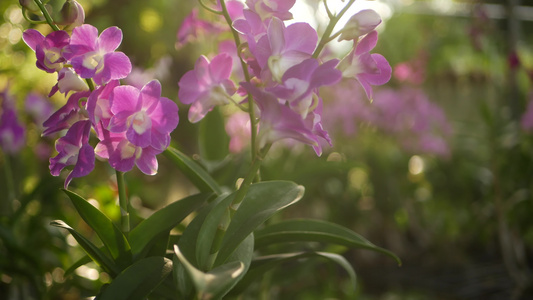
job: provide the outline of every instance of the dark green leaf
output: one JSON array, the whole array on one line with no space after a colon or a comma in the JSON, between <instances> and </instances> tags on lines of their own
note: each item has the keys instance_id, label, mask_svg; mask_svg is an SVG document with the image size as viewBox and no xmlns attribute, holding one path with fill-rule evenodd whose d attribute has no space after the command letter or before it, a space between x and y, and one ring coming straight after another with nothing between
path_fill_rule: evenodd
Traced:
<instances>
[{"instance_id":1,"label":"dark green leaf","mask_svg":"<svg viewBox=\"0 0 533 300\"><path fill-rule=\"evenodd\" d=\"M399 265L402 261L393 253L385 249L378 247L358 234L349 229L333 223L318 220L302 219L294 219L280 222L266 227L255 232L255 241L256 249L270 244L296 242L317 242L332 243L353 248L363 248L382 253L387 255L396 260Z\"/></svg>"},{"instance_id":2,"label":"dark green leaf","mask_svg":"<svg viewBox=\"0 0 533 300\"><path fill-rule=\"evenodd\" d=\"M144 300L172 271L172 261L163 257L148 257L135 262L134 264L127 268L112 281L102 292L97 298L97 300Z\"/></svg>"},{"instance_id":3,"label":"dark green leaf","mask_svg":"<svg viewBox=\"0 0 533 300\"><path fill-rule=\"evenodd\" d=\"M84 237L63 221L59 220L55 220L50 223L50 225L57 227L63 228L68 230L76 240L81 247L85 250L89 257L105 271L109 273L112 277L116 276L120 271L119 267L107 256L97 247Z\"/></svg>"},{"instance_id":4,"label":"dark green leaf","mask_svg":"<svg viewBox=\"0 0 533 300\"><path fill-rule=\"evenodd\" d=\"M200 154L202 158L208 161L221 161L229 154L229 138L226 132L225 127L224 119L218 107L216 107L206 115L200 123L199 133L199 142Z\"/></svg>"},{"instance_id":5,"label":"dark green leaf","mask_svg":"<svg viewBox=\"0 0 533 300\"><path fill-rule=\"evenodd\" d=\"M126 238L119 228L106 216L95 207L80 196L69 190L63 190L71 200L80 215L87 224L95 231L118 264L123 268L131 264L132 259L130 246Z\"/></svg>"},{"instance_id":6,"label":"dark green leaf","mask_svg":"<svg viewBox=\"0 0 533 300\"><path fill-rule=\"evenodd\" d=\"M202 192L213 192L219 195L222 193L221 189L213 178L199 165L183 153L172 147L168 147L164 152L165 156L175 163L176 165L193 184Z\"/></svg>"},{"instance_id":7,"label":"dark green leaf","mask_svg":"<svg viewBox=\"0 0 533 300\"><path fill-rule=\"evenodd\" d=\"M241 205L235 214L230 224L224 237L217 257L215 262L215 266L223 264L243 240L275 213L280 210L298 201L303 196L304 188L292 182L286 181L269 181L251 185L249 190Z\"/></svg>"},{"instance_id":8,"label":"dark green leaf","mask_svg":"<svg viewBox=\"0 0 533 300\"><path fill-rule=\"evenodd\" d=\"M324 252L300 252L298 253L289 253L265 256L253 260L249 270L243 278L238 283L231 292L231 295L237 295L241 293L249 286L263 276L266 272L287 262L294 261L306 258L319 257L325 258L336 263L344 269L348 273L351 282L354 287L356 286L356 277L355 272L349 262L343 257L337 254Z\"/></svg>"},{"instance_id":9,"label":"dark green leaf","mask_svg":"<svg viewBox=\"0 0 533 300\"><path fill-rule=\"evenodd\" d=\"M173 228L192 212L205 203L207 199L213 195L212 193L203 193L187 197L172 203L157 211L134 228L130 233L129 237L132 253L135 260L143 258L150 249L150 248L162 234L166 234L167 236L171 229Z\"/></svg>"}]
</instances>

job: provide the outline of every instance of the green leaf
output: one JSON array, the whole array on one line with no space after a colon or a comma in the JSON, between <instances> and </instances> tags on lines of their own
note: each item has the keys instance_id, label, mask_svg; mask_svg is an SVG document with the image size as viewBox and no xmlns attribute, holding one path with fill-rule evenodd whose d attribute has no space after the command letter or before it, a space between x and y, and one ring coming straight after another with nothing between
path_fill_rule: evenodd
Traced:
<instances>
[{"instance_id":1,"label":"green leaf","mask_svg":"<svg viewBox=\"0 0 533 300\"><path fill-rule=\"evenodd\" d=\"M176 165L193 184L202 192L213 192L218 195L222 194L221 189L214 179L199 165L183 153L176 149L172 147L168 147L164 152L165 156L175 163Z\"/></svg>"},{"instance_id":2,"label":"green leaf","mask_svg":"<svg viewBox=\"0 0 533 300\"><path fill-rule=\"evenodd\" d=\"M223 264L231 255L242 241L269 218L278 211L300 200L304 192L304 188L292 182L286 181L268 181L251 185L250 188L241 205L233 217L224 237L217 257L214 266Z\"/></svg>"},{"instance_id":3,"label":"green leaf","mask_svg":"<svg viewBox=\"0 0 533 300\"><path fill-rule=\"evenodd\" d=\"M382 253L391 257L396 260L400 266L402 261L392 252L377 246L358 234L345 227L332 223L318 220L302 219L293 219L270 225L262 229L255 232L255 241L256 249L270 244L296 242L317 242L332 243L353 248L363 248Z\"/></svg>"},{"instance_id":4,"label":"green leaf","mask_svg":"<svg viewBox=\"0 0 533 300\"><path fill-rule=\"evenodd\" d=\"M202 193L187 197L172 203L157 211L138 225L130 232L129 239L133 256L135 260L143 258L161 235L166 235L168 237L170 230L180 223L187 216L205 203L207 199L213 195L212 193Z\"/></svg>"},{"instance_id":5,"label":"green leaf","mask_svg":"<svg viewBox=\"0 0 533 300\"><path fill-rule=\"evenodd\" d=\"M73 192L68 190L63 190L71 200L80 215L83 219L97 234L119 266L123 268L131 264L132 259L130 246L127 239L121 231L110 219L80 196Z\"/></svg>"},{"instance_id":6,"label":"green leaf","mask_svg":"<svg viewBox=\"0 0 533 300\"><path fill-rule=\"evenodd\" d=\"M265 256L254 259L247 273L238 283L230 293L232 295L237 295L241 293L254 282L255 282L267 272L276 267L280 266L284 263L295 261L307 258L322 257L334 262L340 266L348 273L351 282L354 287L356 286L356 274L349 262L342 256L337 254L324 252L300 252L296 253L288 253Z\"/></svg>"},{"instance_id":7,"label":"green leaf","mask_svg":"<svg viewBox=\"0 0 533 300\"><path fill-rule=\"evenodd\" d=\"M112 281L101 293L96 299L99 300L144 300L172 271L172 260L162 257L149 257L139 260L127 268Z\"/></svg>"},{"instance_id":8,"label":"green leaf","mask_svg":"<svg viewBox=\"0 0 533 300\"><path fill-rule=\"evenodd\" d=\"M220 299L231 290L244 275L250 264L253 251L253 237L251 234L241 245L238 251L234 251L239 254L235 256L227 263L211 270L205 273L199 270L189 262L185 256L180 251L179 247L175 246L174 250L177 257L191 279L196 291L198 299ZM239 260L237 259L244 259L244 262Z\"/></svg>"},{"instance_id":9,"label":"green leaf","mask_svg":"<svg viewBox=\"0 0 533 300\"><path fill-rule=\"evenodd\" d=\"M63 228L68 230L78 243L85 251L91 259L105 271L109 273L113 277L117 275L120 271L119 267L107 256L97 247L67 224L63 221L60 220L50 221L50 225L57 227Z\"/></svg>"},{"instance_id":10,"label":"green leaf","mask_svg":"<svg viewBox=\"0 0 533 300\"><path fill-rule=\"evenodd\" d=\"M200 123L199 130L199 147L202 158L209 161L222 161L229 153L229 138L226 132L225 127L224 119L218 107L216 107L204 117Z\"/></svg>"}]
</instances>

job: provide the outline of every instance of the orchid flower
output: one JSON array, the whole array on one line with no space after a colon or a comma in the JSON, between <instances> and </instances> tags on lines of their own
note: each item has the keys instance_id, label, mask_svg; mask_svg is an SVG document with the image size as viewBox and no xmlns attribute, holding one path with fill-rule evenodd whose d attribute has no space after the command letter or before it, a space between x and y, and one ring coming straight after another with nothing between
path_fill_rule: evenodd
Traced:
<instances>
[{"instance_id":1,"label":"orchid flower","mask_svg":"<svg viewBox=\"0 0 533 300\"><path fill-rule=\"evenodd\" d=\"M192 104L189 110L188 117L190 122L195 123L199 121L215 106L229 104L231 96L235 93L236 89L235 85L229 78L231 74L233 64L231 56L225 53L215 56L211 62L204 56L200 56L196 62L194 69L183 75L178 84L180 88L178 95L181 102L185 104Z\"/></svg>"},{"instance_id":2,"label":"orchid flower","mask_svg":"<svg viewBox=\"0 0 533 300\"><path fill-rule=\"evenodd\" d=\"M66 31L55 31L49 34L45 38L39 31L32 29L28 29L23 34L23 39L30 48L35 51L37 59L36 66L40 69L49 73L53 73L62 69L66 59L64 56L66 48L69 45L70 37Z\"/></svg>"},{"instance_id":3,"label":"orchid flower","mask_svg":"<svg viewBox=\"0 0 533 300\"><path fill-rule=\"evenodd\" d=\"M109 122L108 130L112 132L117 133L125 131L128 141L132 144L138 147L145 148L151 146L158 150L163 150L169 146L170 140L170 133L177 127L179 119L177 105L171 100L161 96L161 86L158 80L153 80L148 83L140 90L132 86L118 86L113 89L109 96L112 116Z\"/></svg>"},{"instance_id":4,"label":"orchid flower","mask_svg":"<svg viewBox=\"0 0 533 300\"><path fill-rule=\"evenodd\" d=\"M340 71L334 68L338 64L338 60L334 59L320 65L317 60L312 58L306 60L301 63L290 68L283 75L281 84L271 88L266 89L282 99L288 102L292 109L299 113L305 119L309 111L312 110L312 106L316 97L315 91L322 86L335 84L341 79L342 75Z\"/></svg>"},{"instance_id":5,"label":"orchid flower","mask_svg":"<svg viewBox=\"0 0 533 300\"><path fill-rule=\"evenodd\" d=\"M341 61L337 67L342 73L344 77L357 79L365 90L366 94L369 99L373 99L373 93L371 85L381 85L386 83L391 79L392 69L387 61L381 54L370 54L369 52L377 45L378 35L376 31L372 31L357 43L355 40L353 44L357 44L351 52L344 58Z\"/></svg>"},{"instance_id":6,"label":"orchid flower","mask_svg":"<svg viewBox=\"0 0 533 300\"><path fill-rule=\"evenodd\" d=\"M74 167L67 177L64 186L66 189L73 178L82 177L88 175L94 168L94 162L95 158L94 149L88 144L91 126L90 120L84 120L75 123L70 127L65 136L62 137L57 140L55 147L58 152L57 155L49 160L50 164L50 171L53 176L57 176L60 174L61 170L68 166L73 165Z\"/></svg>"},{"instance_id":7,"label":"orchid flower","mask_svg":"<svg viewBox=\"0 0 533 300\"><path fill-rule=\"evenodd\" d=\"M158 165L156 155L163 152L150 146L143 148L135 145L128 141L125 132L115 133L104 130L101 136L102 141L96 145L95 151L97 156L104 159L108 159L109 164L117 171L126 172L131 171L135 164L144 173L148 175L154 175L157 173Z\"/></svg>"},{"instance_id":8,"label":"orchid flower","mask_svg":"<svg viewBox=\"0 0 533 300\"><path fill-rule=\"evenodd\" d=\"M311 57L318 40L318 36L315 30L307 23L295 23L286 27L281 20L277 18L273 18L268 27L267 34L260 38L253 53L256 57L259 65L262 69L261 79L267 81L271 78L277 82L281 82L282 77L286 70L295 65Z\"/></svg>"},{"instance_id":9,"label":"orchid flower","mask_svg":"<svg viewBox=\"0 0 533 300\"><path fill-rule=\"evenodd\" d=\"M92 78L96 84L101 85L105 84L111 80L125 78L131 71L132 66L128 57L123 52L115 52L122 40L122 31L117 27L110 27L106 29L98 37L98 31L96 27L85 23L84 25L74 28L67 56L76 72L83 78Z\"/></svg>"}]
</instances>

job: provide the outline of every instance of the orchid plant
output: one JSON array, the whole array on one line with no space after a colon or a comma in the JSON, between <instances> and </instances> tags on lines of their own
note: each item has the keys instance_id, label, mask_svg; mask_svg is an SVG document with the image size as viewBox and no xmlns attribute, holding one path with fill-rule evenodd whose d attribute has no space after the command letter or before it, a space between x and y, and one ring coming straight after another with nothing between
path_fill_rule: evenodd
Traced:
<instances>
[{"instance_id":1,"label":"orchid plant","mask_svg":"<svg viewBox=\"0 0 533 300\"><path fill-rule=\"evenodd\" d=\"M177 47L181 47L202 34L229 32L234 39L220 44L219 53L199 56L194 67L179 79L178 101L189 106L188 118L191 123L200 122L218 106L234 105L243 122L235 123L242 135L248 137L252 161L244 178L236 179L236 188L221 187L200 164L171 145L170 134L179 124L178 106L175 101L162 96L162 85L155 79L141 87L121 84L133 69L127 54L117 51L123 38L121 28L111 26L99 34L97 28L84 22L84 9L74 0L68 0L63 7L63 23L55 22L40 0L20 1L24 15L37 14L54 30L45 36L35 29L27 29L23 35L24 42L36 53L36 67L46 72L58 74L57 84L51 88L50 96L58 92L65 95L66 103L43 123L43 135L67 132L55 142L56 155L49 160L51 175L58 176L66 169L70 169L64 184L64 190L83 220L95 231L104 246L99 247L63 221L57 220L50 224L68 230L88 255L71 266L70 271L92 260L112 278L100 291L96 299L216 299L241 293L267 271L290 261L321 257L341 265L355 284L355 274L351 265L339 254L319 251L283 252L261 257L261 250L273 244L321 242L376 251L400 261L394 254L373 244L348 228L320 220L296 219L266 223L275 213L301 200L305 188L291 181L261 181L260 168L272 145L286 139L310 145L319 157L325 144L332 144L322 117L325 108L319 91L322 87L340 84L360 84L371 101L373 95L372 86L386 83L391 78L391 67L382 55L371 53L378 40L376 28L382 20L374 10L364 10L352 16L345 27L334 33L337 23L356 1L349 0L339 12L332 12L325 0L323 4L329 17L329 23L321 35L306 22L288 23L295 0L248 0L244 3L236 0L199 1L200 8L214 15L213 21L201 20L195 8L178 31ZM157 155L164 153L200 192L169 204L134 226L130 222L130 209L124 177L135 166L146 175L155 175L158 170ZM100 210L68 188L73 179L88 175L95 167L95 158L107 160L116 173L122 222L119 227ZM343 58L337 58L324 49L337 39L353 42L352 50ZM8 125L1 123L2 139L16 140L19 129L11 124L14 134L3 133Z\"/></svg>"}]
</instances>

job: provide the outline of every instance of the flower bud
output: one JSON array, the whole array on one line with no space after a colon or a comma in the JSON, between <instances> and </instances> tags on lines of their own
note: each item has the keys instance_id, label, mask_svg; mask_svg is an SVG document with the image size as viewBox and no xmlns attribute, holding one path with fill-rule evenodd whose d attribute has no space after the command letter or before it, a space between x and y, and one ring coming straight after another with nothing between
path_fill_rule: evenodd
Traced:
<instances>
[{"instance_id":1,"label":"flower bud","mask_svg":"<svg viewBox=\"0 0 533 300\"><path fill-rule=\"evenodd\" d=\"M351 17L343 29L338 41L347 40L353 40L374 30L382 21L380 15L375 12L375 10L368 9L360 11Z\"/></svg>"},{"instance_id":2,"label":"flower bud","mask_svg":"<svg viewBox=\"0 0 533 300\"><path fill-rule=\"evenodd\" d=\"M81 25L84 23L85 15L83 8L77 1L73 0L67 0L60 11L61 15L61 20L60 24L67 25L65 30L73 29L73 28Z\"/></svg>"},{"instance_id":3,"label":"flower bud","mask_svg":"<svg viewBox=\"0 0 533 300\"><path fill-rule=\"evenodd\" d=\"M33 0L19 0L19 3L22 7L31 12L37 12L39 11L39 7L37 6Z\"/></svg>"}]
</instances>

